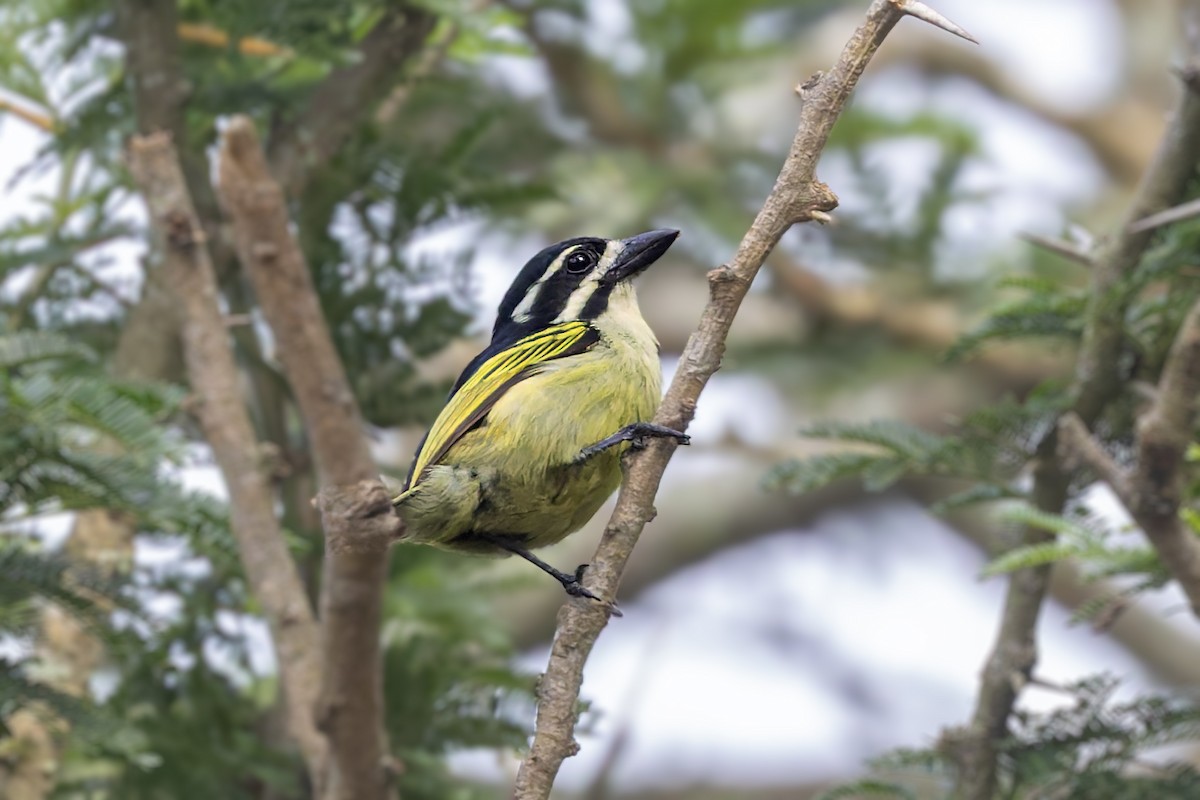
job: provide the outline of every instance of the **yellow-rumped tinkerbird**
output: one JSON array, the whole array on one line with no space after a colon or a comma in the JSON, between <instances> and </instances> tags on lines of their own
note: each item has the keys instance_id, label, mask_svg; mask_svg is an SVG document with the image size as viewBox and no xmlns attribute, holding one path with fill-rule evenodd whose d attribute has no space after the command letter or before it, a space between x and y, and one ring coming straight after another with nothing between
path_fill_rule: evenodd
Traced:
<instances>
[{"instance_id":1,"label":"yellow-rumped tinkerbird","mask_svg":"<svg viewBox=\"0 0 1200 800\"><path fill-rule=\"evenodd\" d=\"M661 398L661 371L658 340L640 313L632 280L667 251L679 234L674 230L655 230L625 239L573 238L545 248L525 264L501 302L490 344L467 365L416 453L403 490L392 502L406 524L405 540L471 553L522 556L558 580L569 594L599 599L579 582L585 565L572 574L559 571L529 551L556 543L584 525L621 482L620 454L652 437L670 437L685 445L690 440L681 432L649 423Z\"/></svg>"}]
</instances>

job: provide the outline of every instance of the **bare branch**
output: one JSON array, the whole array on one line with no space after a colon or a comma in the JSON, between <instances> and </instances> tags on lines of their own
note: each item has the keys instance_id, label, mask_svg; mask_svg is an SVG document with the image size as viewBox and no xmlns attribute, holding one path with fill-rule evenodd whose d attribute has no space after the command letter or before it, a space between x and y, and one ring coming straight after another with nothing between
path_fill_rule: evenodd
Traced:
<instances>
[{"instance_id":1,"label":"bare branch","mask_svg":"<svg viewBox=\"0 0 1200 800\"><path fill-rule=\"evenodd\" d=\"M1024 232L1020 234L1020 238L1033 245L1060 256L1067 260L1088 268L1093 266L1093 257L1088 251L1073 243L1066 241L1043 236L1032 232Z\"/></svg>"},{"instance_id":2,"label":"bare branch","mask_svg":"<svg viewBox=\"0 0 1200 800\"><path fill-rule=\"evenodd\" d=\"M1200 618L1200 539L1186 525L1179 515L1184 493L1183 461L1187 447L1192 440L1197 414L1196 400L1200 394L1200 301L1196 301L1180 329L1162 372L1156 401L1138 421L1137 464L1130 479L1126 504L1130 512L1159 554L1164 565L1187 594L1194 613Z\"/></svg>"},{"instance_id":3,"label":"bare branch","mask_svg":"<svg viewBox=\"0 0 1200 800\"><path fill-rule=\"evenodd\" d=\"M777 181L730 263L709 272L710 298L697 329L681 356L679 366L654 422L684 430L694 415L697 399L710 377L719 368L726 338L738 308L753 279L780 238L795 223L813 219L815 212L831 212L838 203L833 193L815 178L816 164L830 132L872 55L911 4L887 0L875 0L833 67L810 83L801 109L799 128ZM558 629L546 671L539 685L536 731L530 752L519 770L513 796L519 800L546 800L563 759L577 751L573 736L583 666L609 615L604 604L567 602L560 613ZM623 569L645 524L654 516L653 504L662 474L675 448L674 442L659 442L627 458L625 478L614 510L587 575L588 589L603 597L614 597Z\"/></svg>"},{"instance_id":4,"label":"bare branch","mask_svg":"<svg viewBox=\"0 0 1200 800\"><path fill-rule=\"evenodd\" d=\"M1182 204L1161 212L1142 218L1129 226L1129 232L1136 233L1151 231L1160 227L1200 216L1200 198Z\"/></svg>"},{"instance_id":5,"label":"bare branch","mask_svg":"<svg viewBox=\"0 0 1200 800\"><path fill-rule=\"evenodd\" d=\"M182 67L176 32L179 23L177 3L172 0L151 4L142 3L137 0L119 0L115 5L116 16L122 41L125 46L126 80L130 83L139 134L149 134L163 130L171 132L176 148L186 147L184 105L190 92ZM189 186L195 191L194 176L188 174Z\"/></svg>"},{"instance_id":6,"label":"bare branch","mask_svg":"<svg viewBox=\"0 0 1200 800\"><path fill-rule=\"evenodd\" d=\"M1137 463L1127 476L1106 454L1077 416L1068 414L1059 423L1060 444L1067 455L1081 460L1112 488L1158 553L1164 565L1188 596L1194 613L1200 618L1200 538L1187 527L1180 516L1184 487L1183 462L1187 447L1192 440L1197 414L1197 398L1200 394L1200 300L1192 308L1177 335L1162 374L1154 403L1139 419L1137 437Z\"/></svg>"},{"instance_id":7,"label":"bare branch","mask_svg":"<svg viewBox=\"0 0 1200 800\"><path fill-rule=\"evenodd\" d=\"M188 146L185 108L191 90L183 69L177 33L180 24L176 0L145 2L138 0L119 0L115 4L117 27L124 45L125 75L132 96L138 133L146 135L161 131L169 131L187 182L192 204L196 209L209 240L209 256L220 273L230 255L221 238L219 215L209 176L209 166L202 149ZM142 294L121 330L117 346L117 361L140 375L157 378L170 373L177 363L179 318L177 305L157 270L147 269Z\"/></svg>"},{"instance_id":8,"label":"bare branch","mask_svg":"<svg viewBox=\"0 0 1200 800\"><path fill-rule=\"evenodd\" d=\"M1077 414L1068 411L1058 422L1058 451L1063 467L1068 470L1073 470L1080 466L1088 467L1102 480L1110 486L1123 501L1128 497L1129 489L1128 476L1103 448Z\"/></svg>"},{"instance_id":9,"label":"bare branch","mask_svg":"<svg viewBox=\"0 0 1200 800\"><path fill-rule=\"evenodd\" d=\"M6 98L0 98L0 111L7 112L29 124L45 132L51 133L57 129L57 122L52 114L30 108Z\"/></svg>"},{"instance_id":10,"label":"bare branch","mask_svg":"<svg viewBox=\"0 0 1200 800\"><path fill-rule=\"evenodd\" d=\"M383 705L379 634L388 545L400 534L400 522L393 512L365 439L361 414L324 320L305 259L291 233L283 192L270 173L251 120L241 116L232 119L223 133L219 164L219 190L230 216L239 257L253 283L262 311L274 334L279 355L310 438L322 490L319 499L326 536L326 556L321 598L323 681L318 718L329 738L332 770L320 796L329 800L381 800L392 795L385 766L388 756L382 718Z\"/></svg>"},{"instance_id":11,"label":"bare branch","mask_svg":"<svg viewBox=\"0 0 1200 800\"><path fill-rule=\"evenodd\" d=\"M130 169L146 201L151 224L163 256L163 270L183 311L185 356L192 389L199 399L195 411L225 480L230 499L231 524L252 592L262 606L272 631L288 709L289 732L300 749L314 782L321 776L326 755L325 741L317 730L313 714L320 682L317 627L306 594L277 522L270 482L263 469L252 423L242 402L239 376L217 301L216 281L200 227L169 133L163 132L133 139L130 149Z\"/></svg>"}]
</instances>

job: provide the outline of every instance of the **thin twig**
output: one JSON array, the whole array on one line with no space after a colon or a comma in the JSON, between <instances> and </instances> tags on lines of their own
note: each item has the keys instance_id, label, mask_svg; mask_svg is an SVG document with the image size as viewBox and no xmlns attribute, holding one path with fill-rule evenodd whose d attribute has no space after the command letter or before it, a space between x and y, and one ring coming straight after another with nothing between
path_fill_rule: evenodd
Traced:
<instances>
[{"instance_id":1,"label":"thin twig","mask_svg":"<svg viewBox=\"0 0 1200 800\"><path fill-rule=\"evenodd\" d=\"M1031 232L1024 232L1019 234L1020 238L1033 245L1060 256L1069 261L1090 268L1093 264L1093 258L1090 253L1077 245L1068 241L1047 237Z\"/></svg>"},{"instance_id":2,"label":"thin twig","mask_svg":"<svg viewBox=\"0 0 1200 800\"><path fill-rule=\"evenodd\" d=\"M52 133L58 128L58 123L50 113L38 111L5 98L0 98L0 111L7 112L44 132Z\"/></svg>"},{"instance_id":3,"label":"thin twig","mask_svg":"<svg viewBox=\"0 0 1200 800\"><path fill-rule=\"evenodd\" d=\"M279 184L272 178L251 119L237 115L224 129L219 160L219 191L229 213L239 258L251 279L264 316L273 332L280 360L291 385L310 441L321 487L319 504L326 533L325 570L321 586L322 684L317 714L320 726L330 740L330 771L317 796L326 800L379 800L394 796L386 767L389 757L383 726L382 668L379 636L388 547L401 531L367 445L361 414L328 330L306 260L291 233L285 200Z\"/></svg>"},{"instance_id":4,"label":"thin twig","mask_svg":"<svg viewBox=\"0 0 1200 800\"><path fill-rule=\"evenodd\" d=\"M1112 488L1119 498L1125 499L1129 493L1128 477L1120 466L1104 449L1077 414L1069 412L1059 420L1057 441L1061 463L1065 469L1074 470L1081 466L1087 467Z\"/></svg>"},{"instance_id":5,"label":"thin twig","mask_svg":"<svg viewBox=\"0 0 1200 800\"><path fill-rule=\"evenodd\" d=\"M1200 198L1179 205L1167 210L1142 218L1129 226L1129 230L1134 233L1151 231L1160 227L1200 216Z\"/></svg>"},{"instance_id":6,"label":"thin twig","mask_svg":"<svg viewBox=\"0 0 1200 800\"><path fill-rule=\"evenodd\" d=\"M241 382L218 304L216 279L191 198L169 132L133 138L130 148L130 169L146 201L152 227L163 255L163 270L183 310L185 357L198 419L228 486L231 525L251 589L264 611L271 628L287 704L289 732L304 757L311 779L319 781L326 755L325 741L317 729L313 714L320 682L317 625L276 517L270 481L262 467L254 429L242 400Z\"/></svg>"},{"instance_id":7,"label":"thin twig","mask_svg":"<svg viewBox=\"0 0 1200 800\"><path fill-rule=\"evenodd\" d=\"M682 354L677 371L654 421L683 431L694 415L698 396L720 365L726 338L738 308L755 275L783 234L796 223L814 219L814 212L830 212L838 205L835 195L815 177L816 164L832 128L871 57L895 24L908 13L929 18L927 6L902 0L875 0L832 69L809 82L801 109L799 128L777 181L730 263L709 272L710 298L696 330ZM546 672L539 683L536 731L529 753L518 773L513 797L519 800L547 800L562 761L578 749L573 737L584 662L609 617L606 605L574 601L564 604ZM658 442L626 459L626 474L617 503L586 577L589 590L603 597L614 597L625 565L644 526L654 515L653 501L667 463L675 448L674 442Z\"/></svg>"}]
</instances>

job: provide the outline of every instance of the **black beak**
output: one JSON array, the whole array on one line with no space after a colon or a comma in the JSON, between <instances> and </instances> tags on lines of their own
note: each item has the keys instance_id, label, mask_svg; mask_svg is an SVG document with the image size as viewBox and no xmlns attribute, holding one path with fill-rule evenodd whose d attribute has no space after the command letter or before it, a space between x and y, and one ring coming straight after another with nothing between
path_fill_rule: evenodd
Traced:
<instances>
[{"instance_id":1,"label":"black beak","mask_svg":"<svg viewBox=\"0 0 1200 800\"><path fill-rule=\"evenodd\" d=\"M634 277L660 258L670 247L679 235L679 231L671 229L658 229L627 238L623 241L624 247L613 264L607 271L602 280L605 284L614 284Z\"/></svg>"}]
</instances>

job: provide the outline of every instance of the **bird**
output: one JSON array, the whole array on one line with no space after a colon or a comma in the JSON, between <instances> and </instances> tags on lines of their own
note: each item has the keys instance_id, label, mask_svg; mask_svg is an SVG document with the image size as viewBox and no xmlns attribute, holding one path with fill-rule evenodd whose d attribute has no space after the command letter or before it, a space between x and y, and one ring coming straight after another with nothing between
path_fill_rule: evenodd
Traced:
<instances>
[{"instance_id":1,"label":"bird","mask_svg":"<svg viewBox=\"0 0 1200 800\"><path fill-rule=\"evenodd\" d=\"M641 314L632 281L665 254L680 234L677 230L659 229L622 239L579 237L559 242L536 253L519 272L499 305L490 343L465 368L415 454L401 491L391 502L406 526L401 540L484 556L520 556L556 579L569 595L604 602L581 583L586 564L569 573L557 569L530 552L555 543L581 528L621 483L620 457L629 447L644 447L651 438L670 438L682 445L691 443L686 433L650 422L662 395L659 341Z\"/></svg>"}]
</instances>

